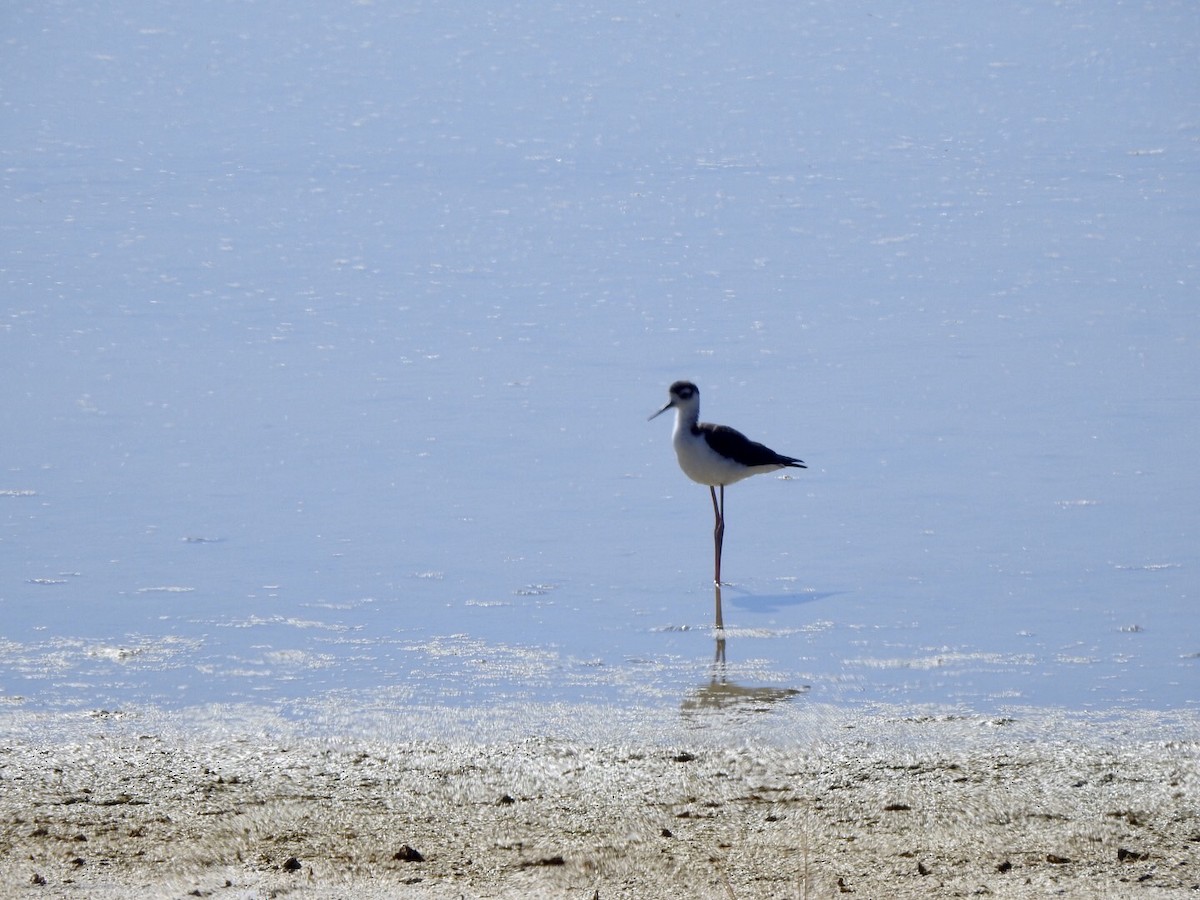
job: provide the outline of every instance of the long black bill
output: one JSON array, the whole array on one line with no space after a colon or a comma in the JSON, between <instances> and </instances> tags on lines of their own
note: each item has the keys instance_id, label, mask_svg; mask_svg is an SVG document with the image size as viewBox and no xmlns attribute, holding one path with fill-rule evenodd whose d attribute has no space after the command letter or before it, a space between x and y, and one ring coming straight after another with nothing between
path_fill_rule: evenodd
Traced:
<instances>
[{"instance_id":1,"label":"long black bill","mask_svg":"<svg viewBox=\"0 0 1200 900\"><path fill-rule=\"evenodd\" d=\"M653 420L655 418L665 412L669 409L673 407L675 401L672 401L667 403L664 407L649 417L647 421Z\"/></svg>"}]
</instances>

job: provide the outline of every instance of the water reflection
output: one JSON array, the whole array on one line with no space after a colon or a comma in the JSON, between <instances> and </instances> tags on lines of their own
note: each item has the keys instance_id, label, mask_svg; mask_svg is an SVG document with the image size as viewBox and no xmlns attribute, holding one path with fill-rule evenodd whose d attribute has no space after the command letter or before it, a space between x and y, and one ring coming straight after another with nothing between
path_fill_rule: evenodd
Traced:
<instances>
[{"instance_id":1,"label":"water reflection","mask_svg":"<svg viewBox=\"0 0 1200 900\"><path fill-rule=\"evenodd\" d=\"M685 714L709 710L720 710L737 708L755 711L765 711L774 703L788 700L810 690L808 685L797 688L782 688L774 686L746 686L738 684L729 678L726 657L727 636L723 627L721 586L715 583L715 651L709 682L693 690L681 703L681 711Z\"/></svg>"}]
</instances>

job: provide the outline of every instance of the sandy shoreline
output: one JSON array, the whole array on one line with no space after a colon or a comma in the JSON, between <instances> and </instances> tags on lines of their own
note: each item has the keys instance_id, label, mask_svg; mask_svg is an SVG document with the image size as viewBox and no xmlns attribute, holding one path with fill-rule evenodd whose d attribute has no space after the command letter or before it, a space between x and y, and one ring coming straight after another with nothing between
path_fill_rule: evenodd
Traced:
<instances>
[{"instance_id":1,"label":"sandy shoreline","mask_svg":"<svg viewBox=\"0 0 1200 900\"><path fill-rule=\"evenodd\" d=\"M622 742L622 722L605 729L603 712L590 711L590 733L572 738L444 735L415 740L410 722L400 736L369 731L316 734L250 726L182 727L150 716L0 717L0 893L7 897L601 897L1099 897L1195 897L1200 890L1200 737L1187 717L1166 727L1153 716L1103 721L825 712L803 740L759 741L749 720L744 730L680 729Z\"/></svg>"}]
</instances>

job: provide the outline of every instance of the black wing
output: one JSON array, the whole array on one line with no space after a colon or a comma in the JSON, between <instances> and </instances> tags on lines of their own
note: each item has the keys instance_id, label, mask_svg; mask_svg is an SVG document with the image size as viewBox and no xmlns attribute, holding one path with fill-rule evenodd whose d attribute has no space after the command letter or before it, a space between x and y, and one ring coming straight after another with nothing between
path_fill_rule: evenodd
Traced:
<instances>
[{"instance_id":1,"label":"black wing","mask_svg":"<svg viewBox=\"0 0 1200 900\"><path fill-rule=\"evenodd\" d=\"M696 426L698 433L702 434L710 447L718 453L746 466L776 465L786 467L807 468L801 460L779 454L762 444L752 441L733 427L704 423Z\"/></svg>"}]
</instances>

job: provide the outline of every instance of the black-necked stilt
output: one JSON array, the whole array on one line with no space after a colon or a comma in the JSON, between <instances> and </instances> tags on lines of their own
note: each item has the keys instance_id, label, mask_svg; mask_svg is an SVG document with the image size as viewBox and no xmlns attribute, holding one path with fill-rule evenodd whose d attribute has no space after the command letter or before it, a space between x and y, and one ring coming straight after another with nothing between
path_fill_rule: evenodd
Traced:
<instances>
[{"instance_id":1,"label":"black-necked stilt","mask_svg":"<svg viewBox=\"0 0 1200 900\"><path fill-rule=\"evenodd\" d=\"M714 582L719 586L721 582L721 557L724 529L724 488L749 476L785 468L807 468L801 460L779 454L728 426L699 422L699 391L695 384L685 381L677 381L669 387L669 402L649 419L655 418L673 407L677 412L672 441L681 469L692 480L710 487L715 517L714 538L715 563ZM719 504L717 489L721 489Z\"/></svg>"}]
</instances>

